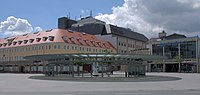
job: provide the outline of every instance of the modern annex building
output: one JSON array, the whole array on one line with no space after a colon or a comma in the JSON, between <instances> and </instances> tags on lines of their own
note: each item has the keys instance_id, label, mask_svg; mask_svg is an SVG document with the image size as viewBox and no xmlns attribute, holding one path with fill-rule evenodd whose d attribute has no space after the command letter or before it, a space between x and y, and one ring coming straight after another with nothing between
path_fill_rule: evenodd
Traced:
<instances>
[{"instance_id":1,"label":"modern annex building","mask_svg":"<svg viewBox=\"0 0 200 95\"><path fill-rule=\"evenodd\" d=\"M159 38L155 39L154 37L150 43L150 50L152 55L156 55L165 56L169 58L167 60L163 60L159 62L150 64L151 70L152 71L158 71L158 67L160 71L169 72L199 72L199 64L200 46L200 40L198 36L194 37L187 37L183 35L178 34L174 34L167 36L166 37L166 33L164 31L161 33L159 33Z\"/></svg>"},{"instance_id":2,"label":"modern annex building","mask_svg":"<svg viewBox=\"0 0 200 95\"><path fill-rule=\"evenodd\" d=\"M44 67L45 63L39 61L39 62L35 61L35 62L24 60L25 55L26 56L36 55L55 54L70 54L77 53L81 54L88 53L92 54L93 53L104 53L106 49L106 51L112 53L116 53L116 49L109 43L111 42L106 41L103 39L99 39L94 35L87 34L82 32L77 32L69 30L63 29L54 29L50 30L21 35L19 36L14 36L0 39L0 69L1 71L10 72L43 72Z\"/></svg>"}]
</instances>

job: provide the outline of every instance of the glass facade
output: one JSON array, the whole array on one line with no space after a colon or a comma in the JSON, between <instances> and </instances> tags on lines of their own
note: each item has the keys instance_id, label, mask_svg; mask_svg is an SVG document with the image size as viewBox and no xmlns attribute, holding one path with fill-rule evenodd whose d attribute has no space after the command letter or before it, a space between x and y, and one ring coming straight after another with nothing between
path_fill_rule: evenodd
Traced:
<instances>
[{"instance_id":1,"label":"glass facade","mask_svg":"<svg viewBox=\"0 0 200 95\"><path fill-rule=\"evenodd\" d=\"M179 52L182 59L183 58L196 58L196 41L188 41L186 42L181 42L171 43L157 44L153 44L152 47L152 51L153 55L157 55L166 56L170 59L175 59L176 56L179 56Z\"/></svg>"},{"instance_id":2,"label":"glass facade","mask_svg":"<svg viewBox=\"0 0 200 95\"><path fill-rule=\"evenodd\" d=\"M179 47L178 43L172 43L170 44L165 44L164 51L165 49L164 53L166 57L167 56L169 59L174 59L175 57L179 55Z\"/></svg>"},{"instance_id":3,"label":"glass facade","mask_svg":"<svg viewBox=\"0 0 200 95\"><path fill-rule=\"evenodd\" d=\"M191 42L186 42L181 44L180 47L180 54L182 58L196 58L196 41L189 41Z\"/></svg>"},{"instance_id":4,"label":"glass facade","mask_svg":"<svg viewBox=\"0 0 200 95\"><path fill-rule=\"evenodd\" d=\"M152 54L154 55L158 55L163 56L163 45L159 44L153 44L152 47Z\"/></svg>"}]
</instances>

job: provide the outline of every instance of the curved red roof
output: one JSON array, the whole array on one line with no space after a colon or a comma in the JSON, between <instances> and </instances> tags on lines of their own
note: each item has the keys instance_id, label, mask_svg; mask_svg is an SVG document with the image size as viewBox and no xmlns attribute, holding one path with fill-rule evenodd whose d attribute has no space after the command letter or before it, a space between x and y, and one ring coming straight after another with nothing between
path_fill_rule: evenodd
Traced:
<instances>
[{"instance_id":1,"label":"curved red roof","mask_svg":"<svg viewBox=\"0 0 200 95\"><path fill-rule=\"evenodd\" d=\"M32 33L16 36L14 36L6 38L0 38L0 48L5 48L21 46L31 45L45 43L60 42L64 42L72 44L78 44L87 46L96 47L107 48L114 49L114 47L108 42L104 40L102 42L102 38L100 41L95 35L85 34L87 33L78 32L62 29L54 29L50 30L44 31ZM64 39L65 37L65 41Z\"/></svg>"}]
</instances>

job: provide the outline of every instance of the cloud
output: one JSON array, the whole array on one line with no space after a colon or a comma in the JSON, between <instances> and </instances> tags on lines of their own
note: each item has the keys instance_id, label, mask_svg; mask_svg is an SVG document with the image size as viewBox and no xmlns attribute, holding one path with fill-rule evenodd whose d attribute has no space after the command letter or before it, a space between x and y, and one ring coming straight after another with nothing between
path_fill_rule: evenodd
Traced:
<instances>
[{"instance_id":1,"label":"cloud","mask_svg":"<svg viewBox=\"0 0 200 95\"><path fill-rule=\"evenodd\" d=\"M17 18L13 16L8 16L6 20L1 22L0 25L0 31L1 35L6 36L20 35L23 34L32 32L38 30L36 31L41 30L43 29L39 27L35 27L34 30L32 26L26 19Z\"/></svg>"},{"instance_id":2,"label":"cloud","mask_svg":"<svg viewBox=\"0 0 200 95\"><path fill-rule=\"evenodd\" d=\"M81 16L84 17L90 15L90 10L86 9L82 9L80 10L81 12ZM80 19L80 18L79 17L79 19Z\"/></svg>"},{"instance_id":3,"label":"cloud","mask_svg":"<svg viewBox=\"0 0 200 95\"><path fill-rule=\"evenodd\" d=\"M200 4L200 0L152 0L154 1L148 0L124 0L124 4L121 6L116 6L112 8L113 13L109 14L103 14L99 13L95 18L105 21L105 22L124 27L130 28L145 35L150 38L153 37L157 37L157 33L162 31L163 28L168 34L171 34L175 32L178 33L184 34L188 36L195 36L199 34L200 30Z\"/></svg>"},{"instance_id":4,"label":"cloud","mask_svg":"<svg viewBox=\"0 0 200 95\"><path fill-rule=\"evenodd\" d=\"M85 10L81 9L81 13L84 14L85 12Z\"/></svg>"},{"instance_id":5,"label":"cloud","mask_svg":"<svg viewBox=\"0 0 200 95\"><path fill-rule=\"evenodd\" d=\"M42 31L44 30L40 27L36 27L35 26L34 31Z\"/></svg>"}]
</instances>

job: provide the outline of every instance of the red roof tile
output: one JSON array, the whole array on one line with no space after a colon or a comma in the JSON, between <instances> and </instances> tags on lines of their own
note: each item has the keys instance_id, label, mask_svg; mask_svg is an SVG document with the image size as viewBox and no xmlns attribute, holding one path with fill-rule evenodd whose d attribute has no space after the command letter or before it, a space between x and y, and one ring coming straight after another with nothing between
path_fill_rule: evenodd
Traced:
<instances>
[{"instance_id":1,"label":"red roof tile","mask_svg":"<svg viewBox=\"0 0 200 95\"><path fill-rule=\"evenodd\" d=\"M0 48L5 48L12 47L23 46L37 44L45 43L56 42L66 42L72 44L80 44L93 47L111 48L114 48L111 44L103 39L99 40L95 35L92 35L84 33L72 31L70 31L62 29L53 29L51 30L45 31L32 33L28 34L21 35L19 36L14 36L6 38L0 38ZM66 41L64 41L62 37L66 36ZM49 38L53 38L53 41L50 41ZM81 44L78 40L76 39L80 39L81 40ZM41 39L39 41L35 40L37 39ZM7 43L7 45L5 46L2 45L5 44ZM31 42L33 39L34 41L31 44ZM24 41L27 41L27 40L29 41L24 43ZM45 42L44 39L47 39ZM12 44L8 45L12 42ZM18 43L21 42L21 44ZM99 44L99 45L97 44L98 42ZM104 43L105 45L102 44ZM73 40L70 40L71 39Z\"/></svg>"}]
</instances>

